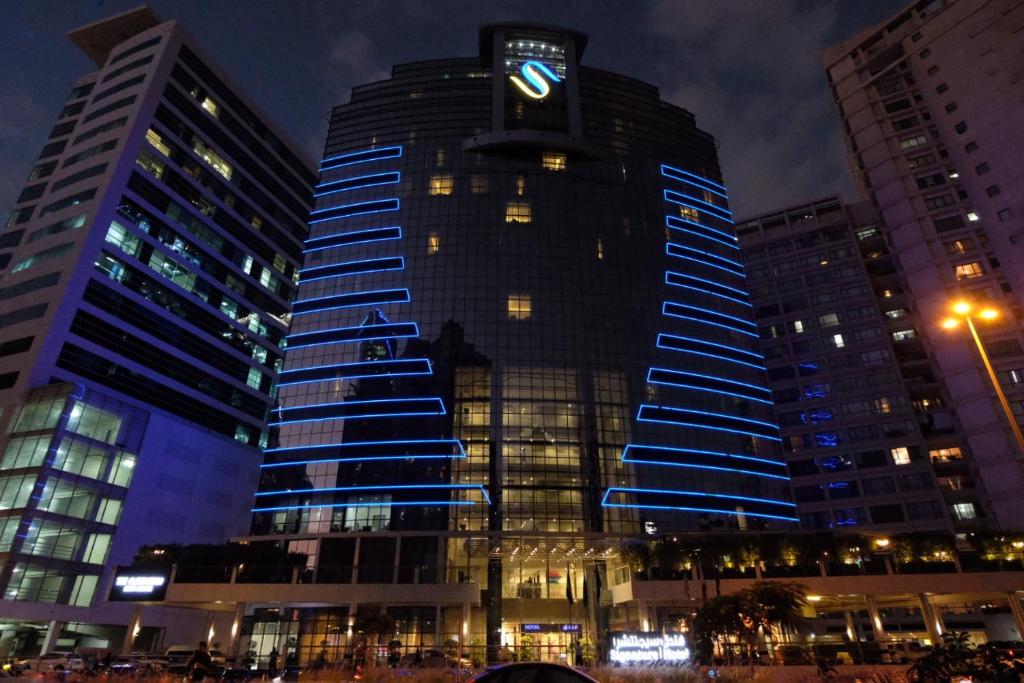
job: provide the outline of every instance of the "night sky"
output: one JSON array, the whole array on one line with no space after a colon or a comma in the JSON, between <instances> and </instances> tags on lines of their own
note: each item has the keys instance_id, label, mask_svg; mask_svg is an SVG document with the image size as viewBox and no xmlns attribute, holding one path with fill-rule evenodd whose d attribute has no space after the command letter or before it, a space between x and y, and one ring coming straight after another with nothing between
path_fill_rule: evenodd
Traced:
<instances>
[{"instance_id":1,"label":"night sky","mask_svg":"<svg viewBox=\"0 0 1024 683\"><path fill-rule=\"evenodd\" d=\"M821 64L821 49L895 14L908 0L857 0L818 2L802 0L508 1L404 0L311 2L247 0L152 0L150 4L165 19L175 18L311 159L320 158L330 106L346 101L352 86L387 78L392 64L437 58L476 55L478 24L506 20L552 23L578 29L591 35L583 62L659 85L664 98L693 112L700 127L718 137L723 171L737 216L769 211L836 192L853 199L838 121ZM91 70L90 61L65 37L68 30L139 5L138 0L81 0L74 2L4 0L0 36L0 212L7 215L75 79Z\"/></svg>"}]
</instances>

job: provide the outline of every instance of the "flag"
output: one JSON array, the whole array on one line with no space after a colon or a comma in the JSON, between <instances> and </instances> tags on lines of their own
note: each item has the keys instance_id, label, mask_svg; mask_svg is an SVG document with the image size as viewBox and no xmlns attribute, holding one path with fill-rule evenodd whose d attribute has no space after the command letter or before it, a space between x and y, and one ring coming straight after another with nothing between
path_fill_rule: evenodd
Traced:
<instances>
[{"instance_id":1,"label":"flag","mask_svg":"<svg viewBox=\"0 0 1024 683\"><path fill-rule=\"evenodd\" d=\"M567 567L567 575L566 598L570 605L574 604L575 601L573 593L572 576L571 572Z\"/></svg>"}]
</instances>

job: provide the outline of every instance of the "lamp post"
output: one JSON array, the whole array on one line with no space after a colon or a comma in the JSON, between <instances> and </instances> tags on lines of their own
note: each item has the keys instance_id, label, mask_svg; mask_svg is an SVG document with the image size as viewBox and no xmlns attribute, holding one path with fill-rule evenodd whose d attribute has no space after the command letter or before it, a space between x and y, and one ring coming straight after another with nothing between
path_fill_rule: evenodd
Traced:
<instances>
[{"instance_id":1,"label":"lamp post","mask_svg":"<svg viewBox=\"0 0 1024 683\"><path fill-rule=\"evenodd\" d=\"M1024 436L998 380L974 323L973 316L973 307L969 302L960 300L954 303L951 308L952 316L943 321L942 327L948 330L956 329L963 320L969 330L999 401L1001 407L1009 423L1019 449L1024 455ZM986 321L992 321L1000 317L999 310L987 307L977 311L976 316L980 319Z\"/></svg>"}]
</instances>

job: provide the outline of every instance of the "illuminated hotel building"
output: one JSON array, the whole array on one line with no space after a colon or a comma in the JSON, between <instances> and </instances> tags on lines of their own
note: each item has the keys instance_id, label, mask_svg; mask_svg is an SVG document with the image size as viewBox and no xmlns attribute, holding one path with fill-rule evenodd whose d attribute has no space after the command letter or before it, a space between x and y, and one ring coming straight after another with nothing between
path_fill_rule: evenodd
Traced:
<instances>
[{"instance_id":1,"label":"illuminated hotel building","mask_svg":"<svg viewBox=\"0 0 1024 683\"><path fill-rule=\"evenodd\" d=\"M0 238L0 657L79 646L121 649L124 632L140 626L139 649L157 646L162 626L169 640L200 629L206 617L193 611L154 611L140 625L132 622L132 605L107 603L114 565L130 563L139 547L153 542L220 543L247 530L254 487L299 264L315 177L312 170L173 21L163 21L144 6L72 31L68 37L96 66L74 83Z\"/></svg>"},{"instance_id":2,"label":"illuminated hotel building","mask_svg":"<svg viewBox=\"0 0 1024 683\"><path fill-rule=\"evenodd\" d=\"M622 541L674 532L793 528L795 520L739 253L712 136L697 128L693 115L660 99L657 87L580 64L587 36L553 27L510 23L481 29L479 57L427 61L394 67L391 79L354 88L350 101L332 112L300 282L250 542L276 543L309 556L301 585L282 587L273 598L250 596L242 644L263 656L293 639L300 661L340 660L359 609L386 610L406 648L454 642L476 659L497 659L502 647L530 647L544 659L563 657L576 637L595 643L629 615L610 604L610 560Z\"/></svg>"}]
</instances>

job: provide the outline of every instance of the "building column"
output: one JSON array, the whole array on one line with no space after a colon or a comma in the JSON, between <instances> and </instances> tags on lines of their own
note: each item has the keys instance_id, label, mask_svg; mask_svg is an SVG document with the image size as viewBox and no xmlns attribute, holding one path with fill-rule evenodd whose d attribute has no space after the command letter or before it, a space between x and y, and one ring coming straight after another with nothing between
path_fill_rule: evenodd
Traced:
<instances>
[{"instance_id":1,"label":"building column","mask_svg":"<svg viewBox=\"0 0 1024 683\"><path fill-rule=\"evenodd\" d=\"M203 640L207 641L209 647L213 650L213 640L215 633L215 626L217 613L213 611L208 611L207 616L206 627L203 633Z\"/></svg>"},{"instance_id":2,"label":"building column","mask_svg":"<svg viewBox=\"0 0 1024 683\"><path fill-rule=\"evenodd\" d=\"M131 652L136 636L141 627L141 620L143 605L135 605L132 615L128 623L121 649L121 653L126 655Z\"/></svg>"},{"instance_id":3,"label":"building column","mask_svg":"<svg viewBox=\"0 0 1024 683\"><path fill-rule=\"evenodd\" d=\"M848 639L851 643L859 641L859 638L853 616L851 611L845 611L844 613L846 634Z\"/></svg>"},{"instance_id":4,"label":"building column","mask_svg":"<svg viewBox=\"0 0 1024 683\"><path fill-rule=\"evenodd\" d=\"M640 627L641 631L650 631L650 621L647 603L645 600L638 600L637 603L639 614Z\"/></svg>"},{"instance_id":5,"label":"building column","mask_svg":"<svg viewBox=\"0 0 1024 683\"><path fill-rule=\"evenodd\" d=\"M876 643L880 645L886 641L888 637L884 629L876 601L874 595L865 595L865 601L874 637Z\"/></svg>"},{"instance_id":6,"label":"building column","mask_svg":"<svg viewBox=\"0 0 1024 683\"><path fill-rule=\"evenodd\" d=\"M1011 591L1006 594L1007 600L1015 626L1018 632L1018 639L1024 639L1024 609L1022 607L1019 595L1015 591Z\"/></svg>"},{"instance_id":7,"label":"building column","mask_svg":"<svg viewBox=\"0 0 1024 683\"><path fill-rule=\"evenodd\" d=\"M65 623L60 621L49 621L46 630L42 644L41 654L46 654L55 651L57 641Z\"/></svg>"},{"instance_id":8,"label":"building column","mask_svg":"<svg viewBox=\"0 0 1024 683\"><path fill-rule=\"evenodd\" d=\"M442 641L442 629L443 611L442 606L439 604L435 606L435 618L434 641L434 647L441 647ZM418 646L423 646L422 639Z\"/></svg>"},{"instance_id":9,"label":"building column","mask_svg":"<svg viewBox=\"0 0 1024 683\"><path fill-rule=\"evenodd\" d=\"M944 628L940 613L930 601L927 594L922 593L917 595L922 615L931 640L932 644L936 645L941 642L941 638Z\"/></svg>"},{"instance_id":10,"label":"building column","mask_svg":"<svg viewBox=\"0 0 1024 683\"><path fill-rule=\"evenodd\" d=\"M229 645L227 649L228 656L237 659L239 653L239 649L241 634L241 628L245 612L246 606L245 602L238 602L236 606L230 632L230 636Z\"/></svg>"},{"instance_id":11,"label":"building column","mask_svg":"<svg viewBox=\"0 0 1024 683\"><path fill-rule=\"evenodd\" d=\"M469 603L462 603L462 614L461 633L458 642L459 671L461 671L461 660L464 655L464 647L469 638L470 630L471 611Z\"/></svg>"}]
</instances>

